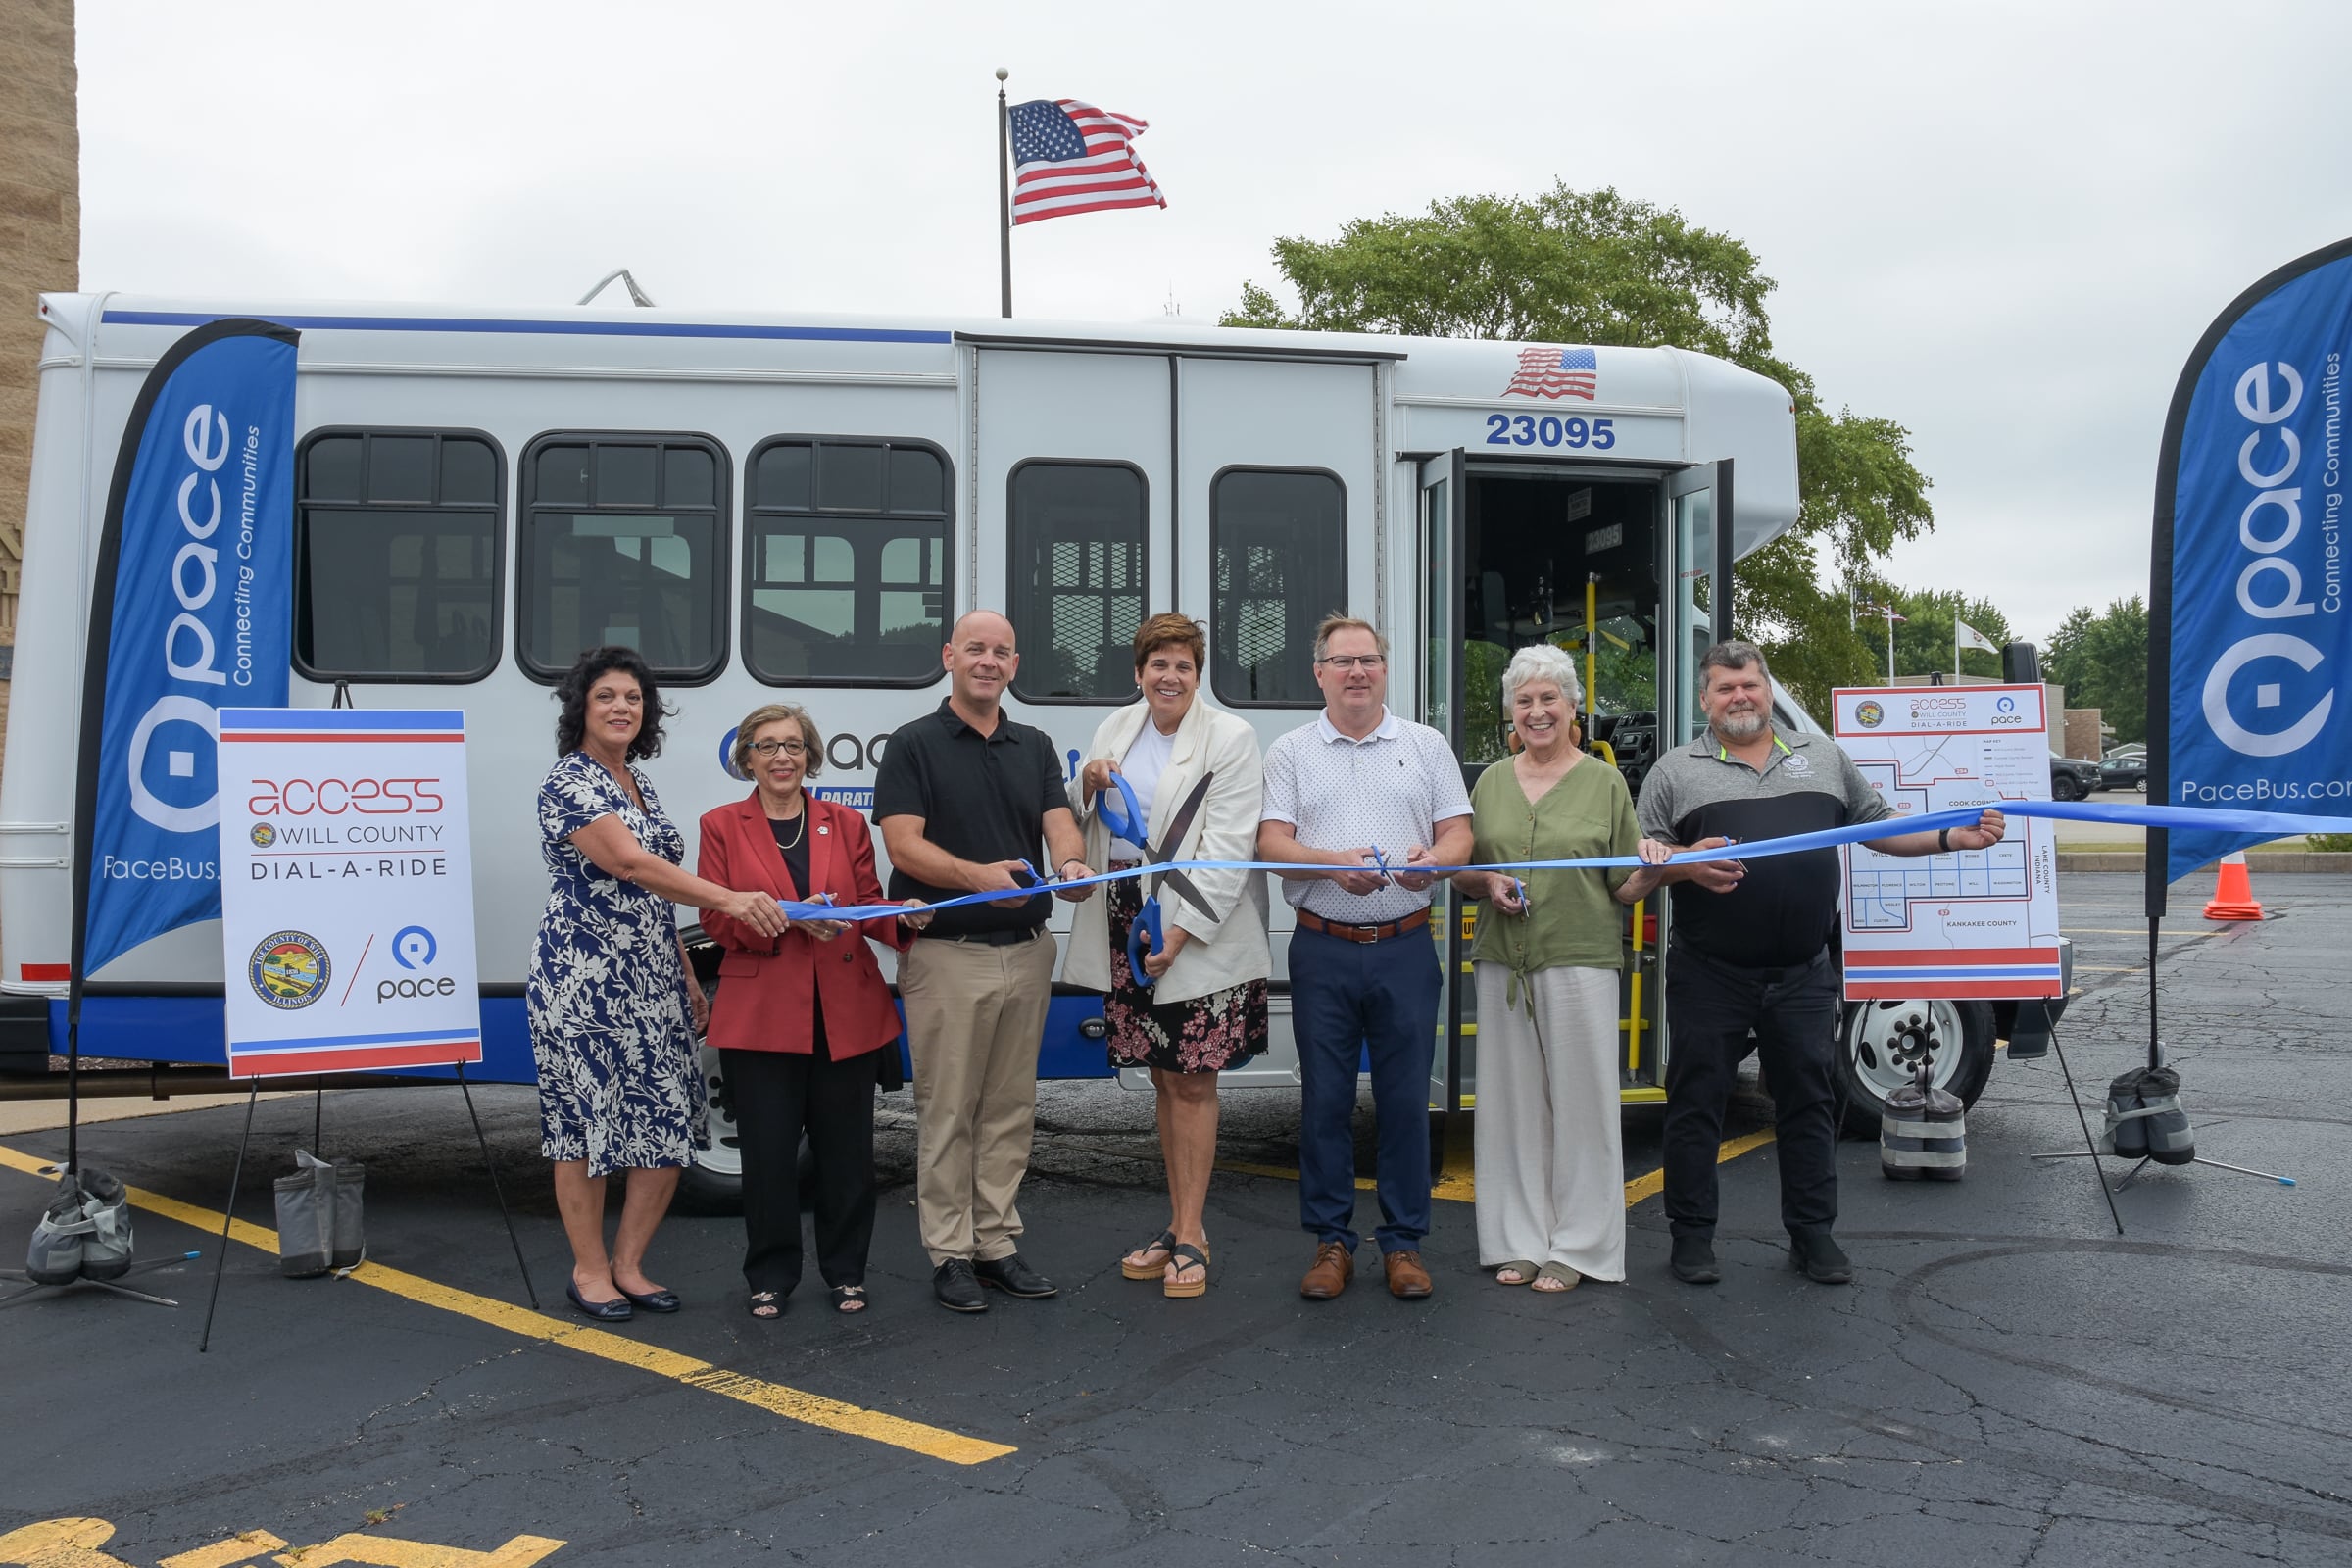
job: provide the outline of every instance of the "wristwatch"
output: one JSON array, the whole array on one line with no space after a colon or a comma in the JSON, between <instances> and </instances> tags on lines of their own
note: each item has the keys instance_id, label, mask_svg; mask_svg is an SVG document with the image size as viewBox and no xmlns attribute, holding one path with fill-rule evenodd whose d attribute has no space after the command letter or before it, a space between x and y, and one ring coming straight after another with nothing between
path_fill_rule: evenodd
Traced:
<instances>
[{"instance_id":1,"label":"wristwatch","mask_svg":"<svg viewBox=\"0 0 2352 1568\"><path fill-rule=\"evenodd\" d=\"M1938 837L1939 853L1949 853L1950 849L1949 837L1950 829L1946 827L1938 830Z\"/></svg>"}]
</instances>

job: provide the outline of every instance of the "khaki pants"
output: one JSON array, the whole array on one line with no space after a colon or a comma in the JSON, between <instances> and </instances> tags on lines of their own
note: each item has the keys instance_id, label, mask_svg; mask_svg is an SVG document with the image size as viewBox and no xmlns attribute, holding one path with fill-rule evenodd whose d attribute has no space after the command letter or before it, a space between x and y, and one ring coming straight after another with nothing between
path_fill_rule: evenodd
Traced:
<instances>
[{"instance_id":1,"label":"khaki pants","mask_svg":"<svg viewBox=\"0 0 2352 1568\"><path fill-rule=\"evenodd\" d=\"M898 980L906 1014L917 1122L916 1189L920 1237L934 1266L953 1258L991 1260L1012 1254L1023 1228L1014 1202L1030 1159L1034 1133L1037 1066L1058 951L1047 932L1030 941L1000 947L938 938L919 940L902 956Z\"/></svg>"}]
</instances>

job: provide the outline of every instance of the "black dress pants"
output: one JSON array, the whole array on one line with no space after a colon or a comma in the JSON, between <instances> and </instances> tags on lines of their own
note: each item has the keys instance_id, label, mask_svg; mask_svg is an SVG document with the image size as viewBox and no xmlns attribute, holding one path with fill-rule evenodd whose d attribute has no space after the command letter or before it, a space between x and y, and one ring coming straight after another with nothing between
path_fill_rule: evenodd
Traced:
<instances>
[{"instance_id":1,"label":"black dress pants","mask_svg":"<svg viewBox=\"0 0 2352 1568\"><path fill-rule=\"evenodd\" d=\"M831 1060L819 1018L811 1054L730 1049L720 1053L740 1141L747 1245L743 1271L751 1290L791 1294L801 1279L804 1254L799 1178L799 1147L805 1130L811 1150L815 1190L813 1207L818 1274L828 1286L859 1285L864 1279L876 1208L873 1157L873 1102L876 1085L875 1060L871 1054Z\"/></svg>"},{"instance_id":2,"label":"black dress pants","mask_svg":"<svg viewBox=\"0 0 2352 1568\"><path fill-rule=\"evenodd\" d=\"M1838 1004L1838 970L1826 950L1806 963L1780 969L1752 969L1724 964L1678 943L1671 951L1665 1000L1671 1038L1664 1129L1664 1204L1673 1234L1712 1235L1718 1216L1717 1165L1727 1103L1740 1064L1752 1048L1758 1051L1776 1108L1782 1217L1789 1231L1827 1228L1837 1216L1834 1064Z\"/></svg>"}]
</instances>

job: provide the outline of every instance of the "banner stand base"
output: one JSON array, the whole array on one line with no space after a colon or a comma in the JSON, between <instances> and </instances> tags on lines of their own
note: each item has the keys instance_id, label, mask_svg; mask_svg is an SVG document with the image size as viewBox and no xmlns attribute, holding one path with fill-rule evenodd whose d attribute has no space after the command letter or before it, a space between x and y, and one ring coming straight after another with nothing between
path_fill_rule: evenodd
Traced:
<instances>
[{"instance_id":1,"label":"banner stand base","mask_svg":"<svg viewBox=\"0 0 2352 1568\"><path fill-rule=\"evenodd\" d=\"M540 1304L503 1190L497 1167L472 1097L463 1061L451 1063L462 1092L530 1306L538 1311ZM242 1170L249 1149L253 1117L262 1079L253 1079L223 1217L221 1241L198 1352L207 1352L217 1307L236 1199L241 1185ZM315 1104L315 1137L322 1125L322 1085ZM1 1307L18 1298L0 1298ZM177 1305L159 1298L146 1298L170 1305Z\"/></svg>"},{"instance_id":2,"label":"banner stand base","mask_svg":"<svg viewBox=\"0 0 2352 1568\"><path fill-rule=\"evenodd\" d=\"M44 1291L61 1293L81 1289L97 1290L148 1303L176 1308L181 1304L178 1300L126 1287L117 1282L79 1277L62 1284L52 1285L32 1282L24 1270L0 1270L0 1281L24 1283L29 1287L0 1297L0 1309L33 1298ZM198 1258L202 1253L190 1251L176 1256L156 1258L132 1264L122 1277L172 1266Z\"/></svg>"},{"instance_id":3,"label":"banner stand base","mask_svg":"<svg viewBox=\"0 0 2352 1568\"><path fill-rule=\"evenodd\" d=\"M2125 1176L2111 1185L2106 1179L2101 1159L2114 1156L2100 1150L2090 1130L2055 1029L2050 1032L2050 1043L2057 1055L2086 1142L2086 1150L2034 1152L2027 1157L2034 1160L2087 1158L2101 1186L2119 1236L2126 1234L2114 1197L2136 1180L2154 1160L2142 1156ZM2296 1187L2296 1179L2194 1155L2182 1165L2202 1165L2268 1180L2283 1187ZM2151 1040L2149 1054L2151 1067L2161 1065L2161 1047Z\"/></svg>"}]
</instances>

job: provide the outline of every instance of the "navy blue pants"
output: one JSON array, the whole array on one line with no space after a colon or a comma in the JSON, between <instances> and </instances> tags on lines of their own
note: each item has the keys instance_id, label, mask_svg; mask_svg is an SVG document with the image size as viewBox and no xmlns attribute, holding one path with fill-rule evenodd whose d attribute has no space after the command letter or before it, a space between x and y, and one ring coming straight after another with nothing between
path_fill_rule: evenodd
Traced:
<instances>
[{"instance_id":1,"label":"navy blue pants","mask_svg":"<svg viewBox=\"0 0 2352 1568\"><path fill-rule=\"evenodd\" d=\"M1368 1050L1377 1123L1377 1187L1383 1222L1377 1234L1382 1252L1418 1250L1431 1222L1428 1098L1441 982L1436 947L1425 927L1383 941L1361 944L1299 928L1288 948L1295 1034L1304 1092L1299 1159L1301 1224L1320 1241L1339 1241L1354 1249L1355 1162L1351 1126L1361 1055Z\"/></svg>"}]
</instances>

